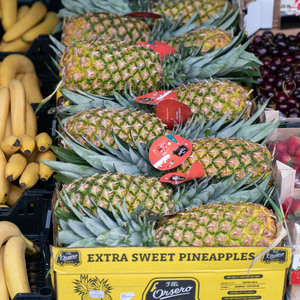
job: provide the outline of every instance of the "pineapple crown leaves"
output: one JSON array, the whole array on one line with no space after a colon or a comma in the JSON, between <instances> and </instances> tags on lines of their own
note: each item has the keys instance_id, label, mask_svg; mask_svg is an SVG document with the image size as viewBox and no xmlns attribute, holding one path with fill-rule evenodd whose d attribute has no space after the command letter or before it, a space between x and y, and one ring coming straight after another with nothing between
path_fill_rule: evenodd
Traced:
<instances>
[{"instance_id":1,"label":"pineapple crown leaves","mask_svg":"<svg viewBox=\"0 0 300 300\"><path fill-rule=\"evenodd\" d=\"M268 99L247 121L244 117L250 103L249 103L235 120L230 122L226 122L227 113L215 122L213 118L207 122L204 115L200 120L193 117L188 120L184 125L176 124L173 130L173 134L185 137L189 139L195 139L207 137L230 137L241 138L245 140L250 140L254 142L260 142L261 144L265 144L270 133L280 125L280 122L275 122L271 121L266 123L255 123L260 115L263 113L269 101Z\"/></svg>"},{"instance_id":2,"label":"pineapple crown leaves","mask_svg":"<svg viewBox=\"0 0 300 300\"><path fill-rule=\"evenodd\" d=\"M241 179L234 182L234 174L220 179L206 178L189 182L188 183L179 185L174 188L173 200L175 204L175 211L181 210L180 211L194 207L198 207L211 202L217 203L226 202L234 203L239 202L260 202L263 197L262 191L266 191L268 189L268 185L271 179L271 174L263 180L259 179L255 181L258 187L254 186L254 183L247 184L249 181L253 172L251 172Z\"/></svg>"},{"instance_id":3,"label":"pineapple crown leaves","mask_svg":"<svg viewBox=\"0 0 300 300\"><path fill-rule=\"evenodd\" d=\"M84 295L88 294L91 288L91 279L87 277L89 276L87 275L82 275L81 273L80 278L80 280L76 279L72 282L75 286L74 289L74 293L78 293L80 295Z\"/></svg>"}]
</instances>

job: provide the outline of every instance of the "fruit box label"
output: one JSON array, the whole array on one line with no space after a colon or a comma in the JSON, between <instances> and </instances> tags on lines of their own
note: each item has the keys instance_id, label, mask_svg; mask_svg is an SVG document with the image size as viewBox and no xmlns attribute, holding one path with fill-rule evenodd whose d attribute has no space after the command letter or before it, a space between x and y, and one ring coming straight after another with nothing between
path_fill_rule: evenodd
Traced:
<instances>
[{"instance_id":1,"label":"fruit box label","mask_svg":"<svg viewBox=\"0 0 300 300\"><path fill-rule=\"evenodd\" d=\"M87 299L91 291L93 295L102 294L104 299L108 299L173 300L203 300L262 299L282 300L286 277L286 271L291 261L291 249L283 247L273 249L270 255L266 254L253 265L248 274L248 270L255 257L266 248L260 247L130 247L69 248L69 252L77 252L82 262L78 265L59 263L59 259L64 248L51 247L52 260L58 300L74 300Z\"/></svg>"}]
</instances>

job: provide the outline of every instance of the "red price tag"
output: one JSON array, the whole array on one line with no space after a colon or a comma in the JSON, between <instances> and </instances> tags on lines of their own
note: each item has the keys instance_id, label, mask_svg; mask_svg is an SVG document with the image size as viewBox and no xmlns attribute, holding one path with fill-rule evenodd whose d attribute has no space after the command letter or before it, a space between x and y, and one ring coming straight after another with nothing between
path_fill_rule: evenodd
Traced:
<instances>
[{"instance_id":1,"label":"red price tag","mask_svg":"<svg viewBox=\"0 0 300 300\"><path fill-rule=\"evenodd\" d=\"M182 163L188 158L192 151L192 146L191 142L184 138L179 136L173 135L168 135L161 137L154 141L150 148L149 153L149 158L152 165L156 168L160 170L167 170L172 169L176 167Z\"/></svg>"},{"instance_id":2,"label":"red price tag","mask_svg":"<svg viewBox=\"0 0 300 300\"><path fill-rule=\"evenodd\" d=\"M163 42L154 40L156 41L146 42L141 42L136 45L141 46L143 46L147 48L152 49L159 54L161 59L163 60L165 59L165 55L176 53L176 51L174 48Z\"/></svg>"},{"instance_id":3,"label":"red price tag","mask_svg":"<svg viewBox=\"0 0 300 300\"><path fill-rule=\"evenodd\" d=\"M177 185L191 180L195 178L200 178L204 176L205 176L205 171L203 165L199 162L198 161L193 163L190 169L188 174L179 172L175 172L169 173L165 175L160 178L160 182L170 183L174 185Z\"/></svg>"},{"instance_id":4,"label":"red price tag","mask_svg":"<svg viewBox=\"0 0 300 300\"><path fill-rule=\"evenodd\" d=\"M177 95L175 92L171 91L157 91L149 93L139 96L135 98L135 101L139 103L153 105L157 105L158 103L166 98L168 99L172 99L176 100L177 99Z\"/></svg>"},{"instance_id":5,"label":"red price tag","mask_svg":"<svg viewBox=\"0 0 300 300\"><path fill-rule=\"evenodd\" d=\"M157 19L161 18L161 15L156 13L148 12L133 12L131 13L125 14L125 16L135 17L139 17L150 18Z\"/></svg>"},{"instance_id":6,"label":"red price tag","mask_svg":"<svg viewBox=\"0 0 300 300\"><path fill-rule=\"evenodd\" d=\"M189 106L179 101L171 99L166 99L164 100L159 102L156 108L156 113L157 117L161 119L164 124L166 124L168 129L173 129L174 125L177 124L183 124L188 120L191 115L191 110Z\"/></svg>"}]
</instances>

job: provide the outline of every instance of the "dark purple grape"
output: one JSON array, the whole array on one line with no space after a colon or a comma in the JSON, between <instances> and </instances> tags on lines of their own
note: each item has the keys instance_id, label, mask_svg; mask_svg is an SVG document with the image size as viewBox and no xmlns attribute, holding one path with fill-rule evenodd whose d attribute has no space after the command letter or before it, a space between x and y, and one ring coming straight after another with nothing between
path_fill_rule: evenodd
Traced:
<instances>
[{"instance_id":1,"label":"dark purple grape","mask_svg":"<svg viewBox=\"0 0 300 300\"><path fill-rule=\"evenodd\" d=\"M282 61L280 57L275 57L272 61L274 64L279 66L280 64L281 66Z\"/></svg>"},{"instance_id":2,"label":"dark purple grape","mask_svg":"<svg viewBox=\"0 0 300 300\"><path fill-rule=\"evenodd\" d=\"M300 111L300 109L297 107L293 107L289 109L288 112L290 114L295 114L299 115Z\"/></svg>"},{"instance_id":3,"label":"dark purple grape","mask_svg":"<svg viewBox=\"0 0 300 300\"><path fill-rule=\"evenodd\" d=\"M295 59L296 60L300 60L300 51L296 51L293 55Z\"/></svg>"},{"instance_id":4,"label":"dark purple grape","mask_svg":"<svg viewBox=\"0 0 300 300\"><path fill-rule=\"evenodd\" d=\"M283 33L276 33L274 37L274 41L277 41L282 40L286 38L286 35Z\"/></svg>"},{"instance_id":5,"label":"dark purple grape","mask_svg":"<svg viewBox=\"0 0 300 300\"><path fill-rule=\"evenodd\" d=\"M299 51L300 49L298 45L289 45L288 47L288 51L293 53Z\"/></svg>"},{"instance_id":6,"label":"dark purple grape","mask_svg":"<svg viewBox=\"0 0 300 300\"><path fill-rule=\"evenodd\" d=\"M276 85L275 85L277 90L282 89L283 80L281 79L277 79L276 81Z\"/></svg>"},{"instance_id":7,"label":"dark purple grape","mask_svg":"<svg viewBox=\"0 0 300 300\"><path fill-rule=\"evenodd\" d=\"M267 49L264 47L258 47L256 48L256 52L260 57L264 57L267 53Z\"/></svg>"},{"instance_id":8,"label":"dark purple grape","mask_svg":"<svg viewBox=\"0 0 300 300\"><path fill-rule=\"evenodd\" d=\"M294 35L289 35L287 38L290 43L296 43L297 41L297 37Z\"/></svg>"},{"instance_id":9,"label":"dark purple grape","mask_svg":"<svg viewBox=\"0 0 300 300\"><path fill-rule=\"evenodd\" d=\"M280 68L283 72L288 73L291 71L292 67L290 65L286 64L282 64Z\"/></svg>"},{"instance_id":10,"label":"dark purple grape","mask_svg":"<svg viewBox=\"0 0 300 300\"><path fill-rule=\"evenodd\" d=\"M256 35L253 39L253 44L259 45L260 43L261 45L262 40L262 36L260 35Z\"/></svg>"},{"instance_id":11,"label":"dark purple grape","mask_svg":"<svg viewBox=\"0 0 300 300\"><path fill-rule=\"evenodd\" d=\"M298 74L297 74L293 76L293 78L297 85L298 84L299 86L300 82L300 75Z\"/></svg>"},{"instance_id":12,"label":"dark purple grape","mask_svg":"<svg viewBox=\"0 0 300 300\"><path fill-rule=\"evenodd\" d=\"M284 49L280 51L281 56L284 56L282 57L289 55L289 51L286 49Z\"/></svg>"},{"instance_id":13,"label":"dark purple grape","mask_svg":"<svg viewBox=\"0 0 300 300\"><path fill-rule=\"evenodd\" d=\"M284 60L289 64L293 64L295 60L294 57L293 57L289 55L288 55L284 57Z\"/></svg>"},{"instance_id":14,"label":"dark purple grape","mask_svg":"<svg viewBox=\"0 0 300 300\"><path fill-rule=\"evenodd\" d=\"M279 50L276 48L278 47L272 46L269 48L269 53L273 56L277 56L279 54Z\"/></svg>"},{"instance_id":15,"label":"dark purple grape","mask_svg":"<svg viewBox=\"0 0 300 300\"><path fill-rule=\"evenodd\" d=\"M296 88L292 94L292 96L296 98L298 96L300 96L300 91L298 90Z\"/></svg>"},{"instance_id":16,"label":"dark purple grape","mask_svg":"<svg viewBox=\"0 0 300 300\"><path fill-rule=\"evenodd\" d=\"M261 68L260 72L261 72L262 77L267 77L270 73L270 71L266 68Z\"/></svg>"},{"instance_id":17,"label":"dark purple grape","mask_svg":"<svg viewBox=\"0 0 300 300\"><path fill-rule=\"evenodd\" d=\"M266 66L270 66L270 65L272 62L270 58L264 58L262 61L265 67Z\"/></svg>"},{"instance_id":18,"label":"dark purple grape","mask_svg":"<svg viewBox=\"0 0 300 300\"><path fill-rule=\"evenodd\" d=\"M299 69L295 69L293 72L294 77L296 75L300 75L300 70Z\"/></svg>"},{"instance_id":19,"label":"dark purple grape","mask_svg":"<svg viewBox=\"0 0 300 300\"><path fill-rule=\"evenodd\" d=\"M278 110L281 112L285 113L287 112L289 108L287 104L285 103L277 103L276 108Z\"/></svg>"},{"instance_id":20,"label":"dark purple grape","mask_svg":"<svg viewBox=\"0 0 300 300\"><path fill-rule=\"evenodd\" d=\"M276 43L278 47L278 48L282 49L286 49L287 47L287 42L283 40L281 40Z\"/></svg>"},{"instance_id":21,"label":"dark purple grape","mask_svg":"<svg viewBox=\"0 0 300 300\"><path fill-rule=\"evenodd\" d=\"M270 75L266 77L267 82L271 84L273 84L275 82L276 78L275 76L271 75Z\"/></svg>"},{"instance_id":22,"label":"dark purple grape","mask_svg":"<svg viewBox=\"0 0 300 300\"><path fill-rule=\"evenodd\" d=\"M276 95L274 91L268 91L265 95L268 99L269 97L271 101L274 101L276 99Z\"/></svg>"},{"instance_id":23,"label":"dark purple grape","mask_svg":"<svg viewBox=\"0 0 300 300\"><path fill-rule=\"evenodd\" d=\"M272 39L274 35L273 34L271 31L267 30L262 33L262 38L265 40Z\"/></svg>"},{"instance_id":24,"label":"dark purple grape","mask_svg":"<svg viewBox=\"0 0 300 300\"><path fill-rule=\"evenodd\" d=\"M267 97L264 95L259 95L256 100L257 103L262 104L267 100Z\"/></svg>"},{"instance_id":25,"label":"dark purple grape","mask_svg":"<svg viewBox=\"0 0 300 300\"><path fill-rule=\"evenodd\" d=\"M285 93L283 92L279 92L277 96L277 101L278 103L282 103L286 101L287 97Z\"/></svg>"},{"instance_id":26,"label":"dark purple grape","mask_svg":"<svg viewBox=\"0 0 300 300\"><path fill-rule=\"evenodd\" d=\"M272 63L269 67L269 68L272 72L276 72L278 70L278 66Z\"/></svg>"},{"instance_id":27,"label":"dark purple grape","mask_svg":"<svg viewBox=\"0 0 300 300\"><path fill-rule=\"evenodd\" d=\"M261 85L264 81L262 77L258 77L256 80L259 85Z\"/></svg>"},{"instance_id":28,"label":"dark purple grape","mask_svg":"<svg viewBox=\"0 0 300 300\"><path fill-rule=\"evenodd\" d=\"M273 90L273 86L267 82L263 82L261 85L261 89L265 90L266 91L272 91Z\"/></svg>"},{"instance_id":29,"label":"dark purple grape","mask_svg":"<svg viewBox=\"0 0 300 300\"><path fill-rule=\"evenodd\" d=\"M273 44L268 40L267 40L263 42L263 46L269 49L269 47Z\"/></svg>"},{"instance_id":30,"label":"dark purple grape","mask_svg":"<svg viewBox=\"0 0 300 300\"><path fill-rule=\"evenodd\" d=\"M276 73L277 78L284 78L286 74L285 72L281 71L280 71Z\"/></svg>"},{"instance_id":31,"label":"dark purple grape","mask_svg":"<svg viewBox=\"0 0 300 300\"><path fill-rule=\"evenodd\" d=\"M286 102L290 108L295 107L297 107L297 102L296 98L290 96L290 97L287 98Z\"/></svg>"}]
</instances>

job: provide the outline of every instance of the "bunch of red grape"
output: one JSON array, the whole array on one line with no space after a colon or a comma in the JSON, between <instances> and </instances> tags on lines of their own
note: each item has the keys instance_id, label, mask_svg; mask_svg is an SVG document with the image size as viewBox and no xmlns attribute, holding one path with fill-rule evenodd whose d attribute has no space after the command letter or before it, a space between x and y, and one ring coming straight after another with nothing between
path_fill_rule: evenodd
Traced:
<instances>
[{"instance_id":1,"label":"bunch of red grape","mask_svg":"<svg viewBox=\"0 0 300 300\"><path fill-rule=\"evenodd\" d=\"M266 99L270 98L269 104L281 112L284 117L295 118L300 116L300 32L296 35L289 35L287 36L283 33L278 33L274 34L270 31L265 31L260 35L256 35L249 46L249 51L253 52L261 61L263 63L260 67L261 77L256 79L258 83L259 101L263 103Z\"/></svg>"}]
</instances>

